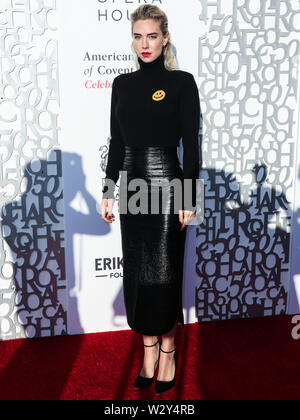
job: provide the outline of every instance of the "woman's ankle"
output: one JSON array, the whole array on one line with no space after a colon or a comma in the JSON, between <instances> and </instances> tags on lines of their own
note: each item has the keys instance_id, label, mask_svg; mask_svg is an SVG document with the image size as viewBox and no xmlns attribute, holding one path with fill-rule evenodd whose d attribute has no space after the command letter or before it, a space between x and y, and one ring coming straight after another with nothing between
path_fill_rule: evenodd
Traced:
<instances>
[{"instance_id":1,"label":"woman's ankle","mask_svg":"<svg viewBox=\"0 0 300 420\"><path fill-rule=\"evenodd\" d=\"M143 342L144 346L152 346L154 347L157 343L159 339L159 337L157 336L143 336Z\"/></svg>"}]
</instances>

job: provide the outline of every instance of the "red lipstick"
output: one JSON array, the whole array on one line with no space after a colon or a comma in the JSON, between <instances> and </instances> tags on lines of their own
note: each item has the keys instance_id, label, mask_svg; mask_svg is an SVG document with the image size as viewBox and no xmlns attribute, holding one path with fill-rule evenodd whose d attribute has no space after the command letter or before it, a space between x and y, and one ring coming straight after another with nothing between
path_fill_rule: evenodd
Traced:
<instances>
[{"instance_id":1,"label":"red lipstick","mask_svg":"<svg viewBox=\"0 0 300 420\"><path fill-rule=\"evenodd\" d=\"M150 57L151 55L151 53L145 53L147 52L143 53L142 52L143 57Z\"/></svg>"}]
</instances>

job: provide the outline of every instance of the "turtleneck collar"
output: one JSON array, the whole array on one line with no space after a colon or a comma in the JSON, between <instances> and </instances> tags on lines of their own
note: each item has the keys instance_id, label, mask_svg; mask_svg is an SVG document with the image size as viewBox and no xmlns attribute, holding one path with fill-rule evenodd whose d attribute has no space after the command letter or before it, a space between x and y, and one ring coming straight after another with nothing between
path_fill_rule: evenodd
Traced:
<instances>
[{"instance_id":1,"label":"turtleneck collar","mask_svg":"<svg viewBox=\"0 0 300 420\"><path fill-rule=\"evenodd\" d=\"M139 61L141 71L146 74L147 73L151 74L159 72L162 72L166 70L164 63L164 55L163 50L160 56L159 56L154 60L150 62L144 62L139 56L138 59L138 63Z\"/></svg>"}]
</instances>

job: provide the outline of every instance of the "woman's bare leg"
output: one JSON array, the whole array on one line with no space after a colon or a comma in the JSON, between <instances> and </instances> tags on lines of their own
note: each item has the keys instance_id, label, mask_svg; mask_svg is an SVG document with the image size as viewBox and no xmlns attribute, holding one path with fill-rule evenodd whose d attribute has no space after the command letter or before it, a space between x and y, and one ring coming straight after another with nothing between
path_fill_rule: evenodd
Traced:
<instances>
[{"instance_id":1,"label":"woman's bare leg","mask_svg":"<svg viewBox=\"0 0 300 420\"><path fill-rule=\"evenodd\" d=\"M157 379L161 381L171 381L174 377L175 373L175 369L174 352L166 354L161 351L160 354L159 370L158 374ZM162 350L166 351L170 351L174 350L175 346L175 337L177 324L177 320L174 326L167 334L162 335L162 342L161 346Z\"/></svg>"},{"instance_id":2,"label":"woman's bare leg","mask_svg":"<svg viewBox=\"0 0 300 420\"><path fill-rule=\"evenodd\" d=\"M144 347L144 359L143 368L141 372L141 375L145 377L149 377L149 378L153 377L154 373L155 362L157 361L159 354L159 344L155 345L157 346L148 347ZM151 336L143 335L143 341L144 345L149 346L155 344L158 340L159 336Z\"/></svg>"}]
</instances>

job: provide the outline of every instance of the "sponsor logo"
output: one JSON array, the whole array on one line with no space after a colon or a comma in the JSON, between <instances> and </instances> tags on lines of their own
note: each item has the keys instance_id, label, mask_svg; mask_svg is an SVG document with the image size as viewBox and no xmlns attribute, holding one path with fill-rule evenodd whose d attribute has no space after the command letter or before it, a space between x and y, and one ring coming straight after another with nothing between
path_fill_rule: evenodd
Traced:
<instances>
[{"instance_id":1,"label":"sponsor logo","mask_svg":"<svg viewBox=\"0 0 300 420\"><path fill-rule=\"evenodd\" d=\"M95 261L95 267L96 277L99 278L118 278L123 277L123 258L119 257L106 257L102 258L96 258Z\"/></svg>"}]
</instances>

